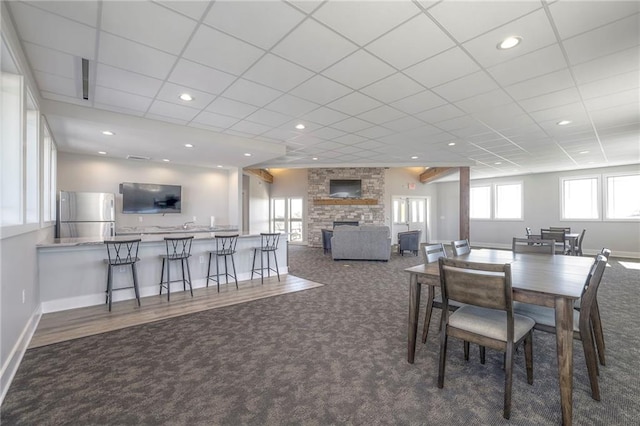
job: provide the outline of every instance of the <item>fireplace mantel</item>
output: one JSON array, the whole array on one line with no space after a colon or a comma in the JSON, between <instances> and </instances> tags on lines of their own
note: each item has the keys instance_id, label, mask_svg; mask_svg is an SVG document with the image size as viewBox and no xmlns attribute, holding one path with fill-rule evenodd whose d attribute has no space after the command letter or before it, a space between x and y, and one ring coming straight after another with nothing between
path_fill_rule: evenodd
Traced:
<instances>
[{"instance_id":1,"label":"fireplace mantel","mask_svg":"<svg viewBox=\"0 0 640 426\"><path fill-rule=\"evenodd\" d=\"M318 198L313 200L314 205L377 205L379 200L375 199L353 199L331 198Z\"/></svg>"}]
</instances>

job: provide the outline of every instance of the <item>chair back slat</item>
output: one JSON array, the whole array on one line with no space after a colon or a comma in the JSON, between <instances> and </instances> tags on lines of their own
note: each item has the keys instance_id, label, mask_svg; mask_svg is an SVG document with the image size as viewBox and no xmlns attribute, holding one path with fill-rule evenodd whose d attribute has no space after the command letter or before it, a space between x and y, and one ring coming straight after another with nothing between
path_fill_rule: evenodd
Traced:
<instances>
[{"instance_id":1,"label":"chair back slat","mask_svg":"<svg viewBox=\"0 0 640 426\"><path fill-rule=\"evenodd\" d=\"M233 235L215 235L216 249L217 254L231 254L235 253L238 237L238 233Z\"/></svg>"},{"instance_id":2,"label":"chair back slat","mask_svg":"<svg viewBox=\"0 0 640 426\"><path fill-rule=\"evenodd\" d=\"M590 318L592 307L596 299L599 286L604 272L606 268L607 258L603 255L598 255L585 282L585 284L581 298L580 307L580 319L582 322L585 318L587 320Z\"/></svg>"},{"instance_id":3,"label":"chair back slat","mask_svg":"<svg viewBox=\"0 0 640 426\"><path fill-rule=\"evenodd\" d=\"M515 253L534 253L555 255L555 240L543 240L545 239L531 237L527 238L520 238L514 237L512 241L512 251Z\"/></svg>"},{"instance_id":4,"label":"chair back slat","mask_svg":"<svg viewBox=\"0 0 640 426\"><path fill-rule=\"evenodd\" d=\"M563 231L566 233L571 233L571 228L569 227L549 227L549 230L554 231Z\"/></svg>"},{"instance_id":5,"label":"chair back slat","mask_svg":"<svg viewBox=\"0 0 640 426\"><path fill-rule=\"evenodd\" d=\"M261 251L276 251L278 247L280 233L261 233Z\"/></svg>"},{"instance_id":6,"label":"chair back slat","mask_svg":"<svg viewBox=\"0 0 640 426\"><path fill-rule=\"evenodd\" d=\"M465 240L460 240L452 241L451 243L453 251L454 256L457 256L470 253L470 247L469 242L466 238Z\"/></svg>"},{"instance_id":7,"label":"chair back slat","mask_svg":"<svg viewBox=\"0 0 640 426\"><path fill-rule=\"evenodd\" d=\"M188 258L190 255L193 236L187 237L165 237L166 249L167 257L174 259Z\"/></svg>"},{"instance_id":8,"label":"chair back slat","mask_svg":"<svg viewBox=\"0 0 640 426\"><path fill-rule=\"evenodd\" d=\"M453 258L439 258L442 295L448 307L448 299L452 299L462 303L493 309L497 309L512 312L512 292L510 264L494 264L460 261ZM447 309L443 306L443 311Z\"/></svg>"},{"instance_id":9,"label":"chair back slat","mask_svg":"<svg viewBox=\"0 0 640 426\"><path fill-rule=\"evenodd\" d=\"M443 243L433 244L424 246L424 252L427 263L432 263L436 261L441 257L447 257L445 248Z\"/></svg>"},{"instance_id":10,"label":"chair back slat","mask_svg":"<svg viewBox=\"0 0 640 426\"><path fill-rule=\"evenodd\" d=\"M138 251L140 239L134 239L132 240L108 241L104 241L107 249L109 265L121 265L135 263L138 259Z\"/></svg>"}]
</instances>

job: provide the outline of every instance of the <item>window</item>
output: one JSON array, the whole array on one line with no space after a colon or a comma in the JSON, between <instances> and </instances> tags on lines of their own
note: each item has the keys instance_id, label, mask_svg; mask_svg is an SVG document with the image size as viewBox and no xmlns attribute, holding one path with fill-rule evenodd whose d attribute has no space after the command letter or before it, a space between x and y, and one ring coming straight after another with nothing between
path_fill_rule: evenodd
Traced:
<instances>
[{"instance_id":1,"label":"window","mask_svg":"<svg viewBox=\"0 0 640 426\"><path fill-rule=\"evenodd\" d=\"M39 114L35 107L35 105L29 93L27 100L27 114L26 127L25 150L25 169L26 198L25 202L26 212L26 223L39 223L39 168L40 162L38 157L39 155Z\"/></svg>"},{"instance_id":2,"label":"window","mask_svg":"<svg viewBox=\"0 0 640 426\"><path fill-rule=\"evenodd\" d=\"M304 215L303 208L303 198L271 198L271 232L279 232L288 233L288 241L303 241L303 219Z\"/></svg>"},{"instance_id":3,"label":"window","mask_svg":"<svg viewBox=\"0 0 640 426\"><path fill-rule=\"evenodd\" d=\"M599 219L598 199L599 197L599 179L596 175L591 177L569 178L561 180L561 198L562 219Z\"/></svg>"},{"instance_id":4,"label":"window","mask_svg":"<svg viewBox=\"0 0 640 426\"><path fill-rule=\"evenodd\" d=\"M478 186L470 188L470 218L475 219L491 219L491 185L486 186Z\"/></svg>"},{"instance_id":5,"label":"window","mask_svg":"<svg viewBox=\"0 0 640 426\"><path fill-rule=\"evenodd\" d=\"M522 219L522 183L513 183L511 184L495 184L495 219Z\"/></svg>"},{"instance_id":6,"label":"window","mask_svg":"<svg viewBox=\"0 0 640 426\"><path fill-rule=\"evenodd\" d=\"M628 174L630 175L610 176L606 176L606 219L615 219L640 220L640 191L637 189L640 188L640 174Z\"/></svg>"},{"instance_id":7,"label":"window","mask_svg":"<svg viewBox=\"0 0 640 426\"><path fill-rule=\"evenodd\" d=\"M0 180L1 184L0 191L2 195L0 203L0 218L2 226L18 225L23 223L23 149L22 134L23 104L22 100L23 92L23 81L22 76L2 71L0 85L1 111L1 133L0 146L2 154L0 158Z\"/></svg>"}]
</instances>

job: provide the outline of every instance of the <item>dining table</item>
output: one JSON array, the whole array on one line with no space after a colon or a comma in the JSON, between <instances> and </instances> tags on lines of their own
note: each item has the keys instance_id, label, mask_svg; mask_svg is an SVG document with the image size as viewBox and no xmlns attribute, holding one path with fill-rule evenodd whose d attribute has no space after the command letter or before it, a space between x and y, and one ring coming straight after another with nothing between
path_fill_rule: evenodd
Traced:
<instances>
[{"instance_id":1,"label":"dining table","mask_svg":"<svg viewBox=\"0 0 640 426\"><path fill-rule=\"evenodd\" d=\"M573 317L574 301L581 297L586 279L595 259L588 257L568 256L532 253L515 253L506 250L488 249L472 249L470 253L455 257L470 262L511 264L513 299L516 301L554 308L556 323L556 346L562 420L563 425L572 425L573 391ZM410 283L408 333L408 363L414 363L422 283L427 285L428 294L426 303L431 306L435 293L435 287L440 286L439 267L438 261L405 269L409 273Z\"/></svg>"}]
</instances>

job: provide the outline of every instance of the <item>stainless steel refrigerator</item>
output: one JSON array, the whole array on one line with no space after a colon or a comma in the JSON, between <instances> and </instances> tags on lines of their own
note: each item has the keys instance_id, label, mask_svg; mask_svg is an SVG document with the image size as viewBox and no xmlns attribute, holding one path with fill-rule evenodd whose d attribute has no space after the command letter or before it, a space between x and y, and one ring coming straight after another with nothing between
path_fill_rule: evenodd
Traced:
<instances>
[{"instance_id":1,"label":"stainless steel refrigerator","mask_svg":"<svg viewBox=\"0 0 640 426\"><path fill-rule=\"evenodd\" d=\"M58 238L71 238L92 237L101 238L115 236L115 193L74 192L60 191L58 202L57 227L57 234Z\"/></svg>"}]
</instances>

